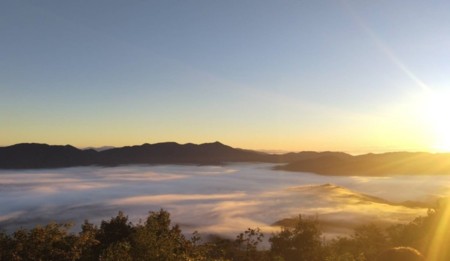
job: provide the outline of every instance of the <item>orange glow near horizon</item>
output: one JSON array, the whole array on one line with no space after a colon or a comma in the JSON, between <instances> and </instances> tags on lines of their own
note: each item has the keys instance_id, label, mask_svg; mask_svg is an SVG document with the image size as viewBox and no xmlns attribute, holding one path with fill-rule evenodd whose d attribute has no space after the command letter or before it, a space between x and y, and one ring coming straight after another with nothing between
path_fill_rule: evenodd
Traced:
<instances>
[{"instance_id":1,"label":"orange glow near horizon","mask_svg":"<svg viewBox=\"0 0 450 261\"><path fill-rule=\"evenodd\" d=\"M139 121L130 120L125 124L102 122L92 122L92 124L78 125L68 128L51 128L47 125L37 124L33 132L29 133L23 128L18 131L14 129L6 129L3 142L0 146L9 146L17 143L30 142L45 143L53 145L64 145L69 144L80 148L110 146L118 147L173 141L181 144L190 143L198 144L218 141L224 144L237 148L267 151L276 153L306 151L340 151L353 154L380 153L398 151L445 152L450 150L450 122L446 120L446 116L450 114L450 105L446 101L450 99L450 94L428 90L416 92L410 96L406 96L400 101L386 105L376 110L358 113L330 108L323 109L322 113L328 113L326 118L331 120L318 120L309 125L288 114L285 119L270 124L258 118L255 124L241 125L234 121L226 122L226 126L220 124L213 126L207 122L198 121L195 125L188 121L181 125L172 121L165 124L149 124Z\"/></svg>"}]
</instances>

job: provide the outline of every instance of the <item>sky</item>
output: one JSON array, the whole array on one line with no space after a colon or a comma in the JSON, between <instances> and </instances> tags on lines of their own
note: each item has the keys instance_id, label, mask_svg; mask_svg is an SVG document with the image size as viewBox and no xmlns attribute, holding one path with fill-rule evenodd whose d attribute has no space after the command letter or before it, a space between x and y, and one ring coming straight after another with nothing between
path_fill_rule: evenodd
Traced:
<instances>
[{"instance_id":1,"label":"sky","mask_svg":"<svg viewBox=\"0 0 450 261\"><path fill-rule=\"evenodd\" d=\"M2 0L0 7L0 147L22 142L69 144L79 147L98 146L120 146L169 141L198 143L219 141L237 148L290 151L313 150L331 150L355 153L391 151L450 151L450 127L446 118L450 113L450 73L450 1L286 1L210 1L79 0L75 1L62 0Z\"/></svg>"}]
</instances>

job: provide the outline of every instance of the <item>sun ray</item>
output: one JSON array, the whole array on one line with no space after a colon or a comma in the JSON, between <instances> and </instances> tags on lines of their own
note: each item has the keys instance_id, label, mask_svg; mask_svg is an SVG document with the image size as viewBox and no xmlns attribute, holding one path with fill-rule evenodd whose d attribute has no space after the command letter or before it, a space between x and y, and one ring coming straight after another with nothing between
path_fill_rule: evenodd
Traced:
<instances>
[{"instance_id":1,"label":"sun ray","mask_svg":"<svg viewBox=\"0 0 450 261\"><path fill-rule=\"evenodd\" d=\"M350 4L348 1L342 1L343 5L350 15L355 22L362 30L372 41L381 53L383 53L393 65L394 65L416 84L422 91L427 92L431 91L431 88L418 76L410 70L406 64L396 55L392 48L379 37L376 33L364 20L356 11Z\"/></svg>"},{"instance_id":2,"label":"sun ray","mask_svg":"<svg viewBox=\"0 0 450 261\"><path fill-rule=\"evenodd\" d=\"M447 199L438 210L437 214L437 218L433 228L433 236L430 241L426 251L427 261L445 261L449 260L450 256L450 252L448 248L450 241L450 208Z\"/></svg>"}]
</instances>

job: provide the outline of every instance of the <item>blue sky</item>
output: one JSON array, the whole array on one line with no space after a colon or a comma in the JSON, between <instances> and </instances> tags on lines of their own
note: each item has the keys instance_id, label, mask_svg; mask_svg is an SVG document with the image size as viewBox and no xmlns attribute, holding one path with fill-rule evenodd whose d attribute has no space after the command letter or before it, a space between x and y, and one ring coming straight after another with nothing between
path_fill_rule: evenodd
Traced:
<instances>
[{"instance_id":1,"label":"blue sky","mask_svg":"<svg viewBox=\"0 0 450 261\"><path fill-rule=\"evenodd\" d=\"M205 142L219 140L233 146L255 149L372 151L395 150L432 150L444 137L437 136L433 125L422 115L425 92L432 91L442 97L450 87L450 30L449 3L444 1L232 1L46 1L5 0L0 3L0 118L0 146L22 142L44 142L54 144L72 144L77 146L126 145L173 140L179 142Z\"/></svg>"}]
</instances>

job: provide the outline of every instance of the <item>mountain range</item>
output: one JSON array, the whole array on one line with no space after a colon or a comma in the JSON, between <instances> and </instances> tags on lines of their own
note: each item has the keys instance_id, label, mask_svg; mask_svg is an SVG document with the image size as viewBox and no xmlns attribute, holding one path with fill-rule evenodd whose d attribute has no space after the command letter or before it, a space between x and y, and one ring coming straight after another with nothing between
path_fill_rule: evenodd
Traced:
<instances>
[{"instance_id":1,"label":"mountain range","mask_svg":"<svg viewBox=\"0 0 450 261\"><path fill-rule=\"evenodd\" d=\"M53 145L34 143L23 143L5 147L0 147L0 169L30 169L87 166L93 165L102 166L113 166L129 164L180 164L217 165L234 162L254 162L279 163L276 169L289 171L308 172L325 175L346 175L369 176L404 175L450 174L450 154L438 154L415 152L397 152L378 154L369 154L354 156L341 152L322 152L306 151L294 153L273 154L250 150L234 148L218 142L199 144L180 144L173 142L146 144L101 150L87 149L79 149L70 145Z\"/></svg>"}]
</instances>

